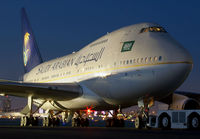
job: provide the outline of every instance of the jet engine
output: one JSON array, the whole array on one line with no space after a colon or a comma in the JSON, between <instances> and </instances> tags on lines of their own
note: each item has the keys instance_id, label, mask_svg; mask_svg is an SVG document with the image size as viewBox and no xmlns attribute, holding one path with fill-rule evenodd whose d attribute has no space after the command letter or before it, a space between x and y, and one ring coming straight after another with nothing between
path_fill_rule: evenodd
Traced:
<instances>
[{"instance_id":1,"label":"jet engine","mask_svg":"<svg viewBox=\"0 0 200 139\"><path fill-rule=\"evenodd\" d=\"M172 103L170 105L170 109L177 110L183 110L196 109L200 109L200 103L194 98L190 98L186 96L179 94L175 94L174 92L172 99Z\"/></svg>"}]
</instances>

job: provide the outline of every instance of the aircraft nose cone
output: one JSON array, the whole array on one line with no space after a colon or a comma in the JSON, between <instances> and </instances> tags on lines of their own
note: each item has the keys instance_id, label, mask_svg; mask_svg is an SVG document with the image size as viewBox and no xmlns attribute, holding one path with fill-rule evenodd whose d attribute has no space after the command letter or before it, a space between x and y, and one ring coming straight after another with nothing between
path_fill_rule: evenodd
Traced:
<instances>
[{"instance_id":1,"label":"aircraft nose cone","mask_svg":"<svg viewBox=\"0 0 200 139\"><path fill-rule=\"evenodd\" d=\"M193 64L193 60L191 55L184 47L179 44L177 44L175 50L174 48L174 53L173 50L171 56L172 54L174 58L173 61L178 61L187 63L192 64Z\"/></svg>"},{"instance_id":2,"label":"aircraft nose cone","mask_svg":"<svg viewBox=\"0 0 200 139\"><path fill-rule=\"evenodd\" d=\"M169 36L167 37L160 42L162 42L160 48L160 50L162 50L164 57L165 55L165 59L166 61L164 62L171 62L184 63L193 64L192 56L190 54L182 45L172 38L172 37Z\"/></svg>"},{"instance_id":3,"label":"aircraft nose cone","mask_svg":"<svg viewBox=\"0 0 200 139\"><path fill-rule=\"evenodd\" d=\"M162 57L163 55L163 62L176 62L183 63L183 62L192 64L193 62L192 57L188 51L178 42L172 37L168 34L163 34L159 35L153 34L149 34L150 39L148 43L149 45L150 43L150 47L147 48L149 52L161 55Z\"/></svg>"},{"instance_id":4,"label":"aircraft nose cone","mask_svg":"<svg viewBox=\"0 0 200 139\"><path fill-rule=\"evenodd\" d=\"M180 45L177 41L173 40L172 41L167 44L169 44L168 47L169 49L167 50L166 57L166 61L173 64L182 64L186 65L181 67L182 68L178 68L182 71L178 71L181 73L182 73L182 78L183 76L185 80L186 78L189 74L193 66L193 60L191 55L188 50L186 50L181 44ZM183 71L185 72L180 72Z\"/></svg>"}]
</instances>

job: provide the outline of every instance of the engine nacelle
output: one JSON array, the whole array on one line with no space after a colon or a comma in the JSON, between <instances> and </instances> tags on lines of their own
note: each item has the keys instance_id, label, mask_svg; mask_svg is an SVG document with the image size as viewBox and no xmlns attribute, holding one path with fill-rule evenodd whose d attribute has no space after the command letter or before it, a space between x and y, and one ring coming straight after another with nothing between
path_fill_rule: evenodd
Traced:
<instances>
[{"instance_id":1,"label":"engine nacelle","mask_svg":"<svg viewBox=\"0 0 200 139\"><path fill-rule=\"evenodd\" d=\"M173 94L172 103L171 105L170 103L170 109L177 110L183 110L196 109L200 109L200 103L196 100L194 98L190 98L186 96L178 94Z\"/></svg>"}]
</instances>

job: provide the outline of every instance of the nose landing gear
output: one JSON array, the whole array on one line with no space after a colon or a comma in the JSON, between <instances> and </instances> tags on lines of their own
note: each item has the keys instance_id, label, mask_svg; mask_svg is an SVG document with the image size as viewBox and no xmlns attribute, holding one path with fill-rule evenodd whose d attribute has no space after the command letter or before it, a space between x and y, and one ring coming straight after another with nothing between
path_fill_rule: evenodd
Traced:
<instances>
[{"instance_id":1,"label":"nose landing gear","mask_svg":"<svg viewBox=\"0 0 200 139\"><path fill-rule=\"evenodd\" d=\"M137 116L135 120L135 128L138 129L144 128L148 128L147 124L149 119L149 107L150 107L152 106L154 102L153 98L149 98L151 99L142 99L138 101L138 107L140 108L137 114Z\"/></svg>"}]
</instances>

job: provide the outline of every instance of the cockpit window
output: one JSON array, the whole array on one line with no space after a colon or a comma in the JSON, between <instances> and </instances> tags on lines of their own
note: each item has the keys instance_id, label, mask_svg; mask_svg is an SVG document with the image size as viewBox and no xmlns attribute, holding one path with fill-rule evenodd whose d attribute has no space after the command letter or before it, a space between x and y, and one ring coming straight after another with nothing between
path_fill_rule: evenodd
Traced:
<instances>
[{"instance_id":1,"label":"cockpit window","mask_svg":"<svg viewBox=\"0 0 200 139\"><path fill-rule=\"evenodd\" d=\"M166 34L166 30L164 28L160 27L148 27L146 28L142 28L140 32L140 33L147 32L165 32Z\"/></svg>"}]
</instances>

